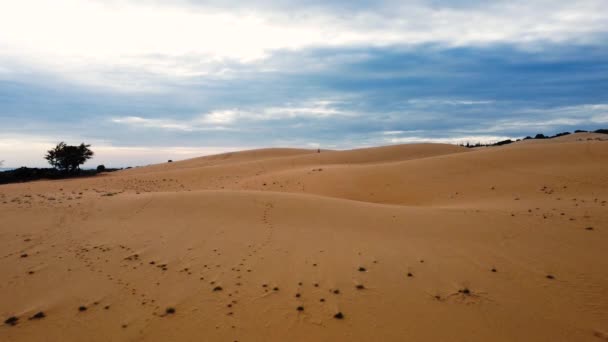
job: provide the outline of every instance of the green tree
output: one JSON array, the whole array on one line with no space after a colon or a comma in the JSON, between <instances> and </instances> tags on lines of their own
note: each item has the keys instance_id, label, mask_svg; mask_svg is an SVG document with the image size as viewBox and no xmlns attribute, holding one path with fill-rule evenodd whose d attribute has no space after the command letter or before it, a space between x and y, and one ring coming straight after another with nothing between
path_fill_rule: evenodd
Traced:
<instances>
[{"instance_id":1,"label":"green tree","mask_svg":"<svg viewBox=\"0 0 608 342\"><path fill-rule=\"evenodd\" d=\"M92 145L86 145L82 143L78 146L74 146L68 145L61 141L55 148L48 150L45 159L56 169L69 173L77 173L80 169L80 165L84 164L88 159L93 158L94 152L88 148Z\"/></svg>"}]
</instances>

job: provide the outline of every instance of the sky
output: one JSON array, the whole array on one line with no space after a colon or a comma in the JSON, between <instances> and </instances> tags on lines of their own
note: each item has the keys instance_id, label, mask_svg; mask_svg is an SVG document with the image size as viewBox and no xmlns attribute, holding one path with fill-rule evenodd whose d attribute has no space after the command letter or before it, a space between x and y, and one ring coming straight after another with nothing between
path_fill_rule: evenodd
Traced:
<instances>
[{"instance_id":1,"label":"sky","mask_svg":"<svg viewBox=\"0 0 608 342\"><path fill-rule=\"evenodd\" d=\"M0 0L0 161L4 160L4 167L45 166L44 152L62 140L69 144L90 143L97 156L86 165L104 164L109 167L134 166L237 150L267 147L290 147L340 149L428 141L446 143L484 142L581 129L608 128L608 13L605 0L423 0L381 1L209 0L53 0Z\"/></svg>"}]
</instances>

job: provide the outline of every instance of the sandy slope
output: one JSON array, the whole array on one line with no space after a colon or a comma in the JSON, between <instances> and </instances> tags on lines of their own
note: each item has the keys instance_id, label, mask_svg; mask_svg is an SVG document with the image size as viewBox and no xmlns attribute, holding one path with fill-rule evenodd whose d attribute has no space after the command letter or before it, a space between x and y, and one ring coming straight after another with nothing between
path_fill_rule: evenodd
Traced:
<instances>
[{"instance_id":1,"label":"sandy slope","mask_svg":"<svg viewBox=\"0 0 608 342\"><path fill-rule=\"evenodd\" d=\"M0 341L139 341L313 341L608 341L608 141L586 140L593 135L579 134L537 143L522 142L502 147L470 150L448 145L406 145L348 151L273 149L226 154L130 170L87 179L6 185L0 187L0 310L3 319L18 317L17 325L0 325ZM27 319L41 310L46 314L43 319Z\"/></svg>"}]
</instances>

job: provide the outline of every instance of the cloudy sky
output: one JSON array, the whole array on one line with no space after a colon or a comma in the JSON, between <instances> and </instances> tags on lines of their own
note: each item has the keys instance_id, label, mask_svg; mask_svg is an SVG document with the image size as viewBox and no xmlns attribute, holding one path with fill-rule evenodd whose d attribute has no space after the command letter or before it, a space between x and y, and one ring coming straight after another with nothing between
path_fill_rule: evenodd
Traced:
<instances>
[{"instance_id":1,"label":"cloudy sky","mask_svg":"<svg viewBox=\"0 0 608 342\"><path fill-rule=\"evenodd\" d=\"M173 0L0 0L0 158L7 167L44 165L43 152L58 141L91 143L98 156L89 164L112 166L140 165L238 149L279 146L340 149L421 141L454 142L492 141L535 134L608 127L608 14L606 0L412 0L392 1L340 0L336 1L254 0Z\"/></svg>"}]
</instances>

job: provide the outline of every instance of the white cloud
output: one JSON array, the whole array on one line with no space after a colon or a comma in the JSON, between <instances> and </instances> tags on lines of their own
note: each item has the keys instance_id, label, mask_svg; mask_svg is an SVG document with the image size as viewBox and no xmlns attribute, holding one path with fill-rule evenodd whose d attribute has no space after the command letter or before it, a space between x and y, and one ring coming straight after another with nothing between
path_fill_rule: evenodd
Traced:
<instances>
[{"instance_id":1,"label":"white cloud","mask_svg":"<svg viewBox=\"0 0 608 342\"><path fill-rule=\"evenodd\" d=\"M162 119L150 119L134 116L129 116L125 117L113 118L112 122L116 123L123 124L140 127L158 128L172 130L177 130L190 131L193 129L190 125L173 121Z\"/></svg>"},{"instance_id":2,"label":"white cloud","mask_svg":"<svg viewBox=\"0 0 608 342\"><path fill-rule=\"evenodd\" d=\"M231 124L235 122L239 117L244 117L248 116L248 113L240 111L237 109L230 110L216 110L204 115L199 119L194 121L195 123L198 122L205 124L218 125L227 124Z\"/></svg>"},{"instance_id":3,"label":"white cloud","mask_svg":"<svg viewBox=\"0 0 608 342\"><path fill-rule=\"evenodd\" d=\"M135 127L150 128L178 131L232 130L239 130L234 126L241 121L264 121L279 120L297 118L324 118L332 116L351 116L356 114L337 109L332 106L335 102L323 100L313 101L294 106L290 105L278 107L271 107L263 109L257 111L236 109L216 110L191 119L182 120L146 118L135 116L114 117L110 120L114 123Z\"/></svg>"},{"instance_id":4,"label":"white cloud","mask_svg":"<svg viewBox=\"0 0 608 342\"><path fill-rule=\"evenodd\" d=\"M478 100L456 99L411 99L407 100L408 104L424 107L429 106L442 105L465 106L485 105L489 104L493 104L496 102L493 100Z\"/></svg>"},{"instance_id":5,"label":"white cloud","mask_svg":"<svg viewBox=\"0 0 608 342\"><path fill-rule=\"evenodd\" d=\"M502 136L478 135L470 135L468 136L442 137L433 138L425 137L402 137L386 139L386 143L396 144L419 143L434 143L457 144L464 144L469 143L473 144L477 143L488 144L495 143L503 140L512 139L518 139L514 137Z\"/></svg>"},{"instance_id":6,"label":"white cloud","mask_svg":"<svg viewBox=\"0 0 608 342\"><path fill-rule=\"evenodd\" d=\"M355 113L344 111L332 106L338 102L326 100L320 100L316 101L312 101L303 103L299 105L290 105L278 107L271 107L266 109L256 116L259 119L264 120L283 119L301 117L312 117L321 118L333 116L353 116Z\"/></svg>"},{"instance_id":7,"label":"white cloud","mask_svg":"<svg viewBox=\"0 0 608 342\"><path fill-rule=\"evenodd\" d=\"M608 104L584 104L582 105L568 106L549 108L520 110L515 113L518 117L497 120L492 126L480 129L477 131L492 132L511 131L516 130L523 131L534 129L541 131L550 130L560 126L573 126L576 128L582 128L586 125L608 124ZM531 117L528 119L522 119L520 115L525 115Z\"/></svg>"},{"instance_id":8,"label":"white cloud","mask_svg":"<svg viewBox=\"0 0 608 342\"><path fill-rule=\"evenodd\" d=\"M25 166L43 166L48 165L44 159L45 152L57 144L61 140L55 140L49 137L29 135L15 134L0 134L0 160L4 160L4 166L9 168Z\"/></svg>"},{"instance_id":9,"label":"white cloud","mask_svg":"<svg viewBox=\"0 0 608 342\"><path fill-rule=\"evenodd\" d=\"M587 117L591 114L604 113L608 113L608 104L599 103L601 104L587 104L568 106L557 107L553 108L533 109L526 109L521 111L525 113L540 114L558 116L578 116Z\"/></svg>"},{"instance_id":10,"label":"white cloud","mask_svg":"<svg viewBox=\"0 0 608 342\"><path fill-rule=\"evenodd\" d=\"M603 113L598 115L595 115L590 118L590 121L597 124L608 124L608 111L607 113Z\"/></svg>"},{"instance_id":11,"label":"white cloud","mask_svg":"<svg viewBox=\"0 0 608 342\"><path fill-rule=\"evenodd\" d=\"M225 127L219 124L228 124L232 122L225 118L225 119L214 117L220 112L213 112L209 114L213 117L208 120L206 115L201 118L193 120L156 119L145 118L137 116L116 117L111 119L111 122L137 128L150 128L175 131L184 131L188 132L195 131L214 131L236 130L232 128Z\"/></svg>"},{"instance_id":12,"label":"white cloud","mask_svg":"<svg viewBox=\"0 0 608 342\"><path fill-rule=\"evenodd\" d=\"M286 8L254 10L225 7L186 6L183 2L107 1L63 0L47 1L25 0L0 0L0 57L19 60L76 81L107 86L117 83L123 88L148 89L149 85L139 84L137 75L122 74L116 70L133 70L168 77L187 77L225 74L232 71L216 66L227 59L248 63L265 57L280 49L296 50L309 47L366 46L436 43L453 46L505 43L534 47L538 41L595 43L596 34L607 33L608 12L605 8L605 0L553 1L546 0L528 1L518 0L463 7L439 7L426 4L422 1L396 2L360 11L344 12L329 8L313 9L299 8L293 13ZM187 63L183 62L185 55L191 60Z\"/></svg>"}]
</instances>

